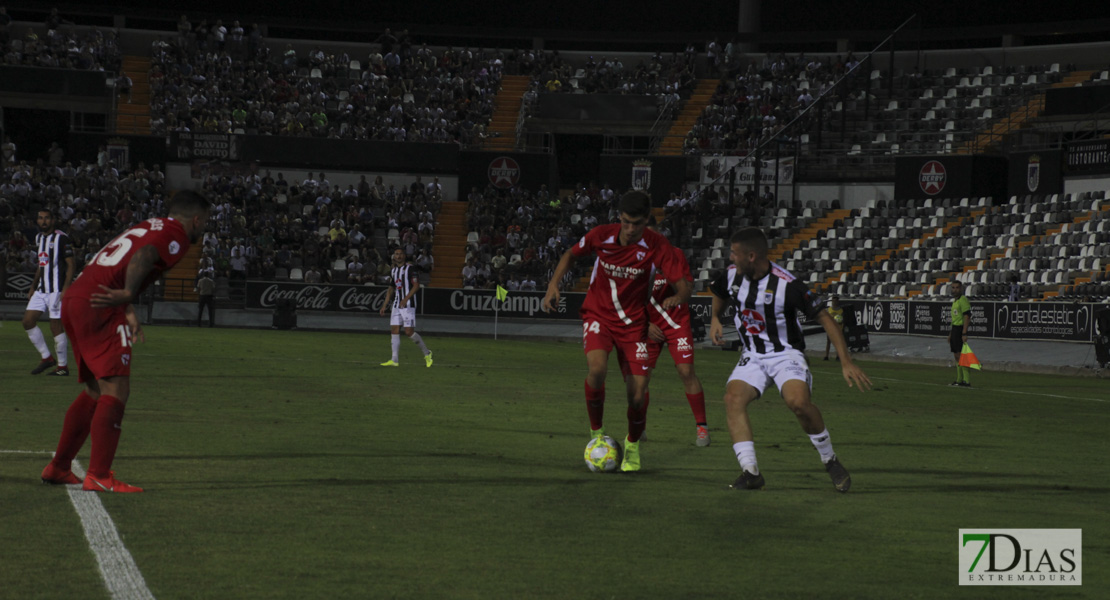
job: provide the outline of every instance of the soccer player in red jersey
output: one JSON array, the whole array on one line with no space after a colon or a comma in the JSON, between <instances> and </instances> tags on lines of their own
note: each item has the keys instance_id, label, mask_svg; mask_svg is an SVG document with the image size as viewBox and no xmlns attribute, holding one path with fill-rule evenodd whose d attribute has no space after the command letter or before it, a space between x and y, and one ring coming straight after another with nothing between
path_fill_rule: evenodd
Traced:
<instances>
[{"instance_id":1,"label":"soccer player in red jersey","mask_svg":"<svg viewBox=\"0 0 1110 600\"><path fill-rule=\"evenodd\" d=\"M622 471L640 470L639 440L646 425L647 391L650 374L647 336L649 295L655 271L662 271L675 292L661 303L667 309L688 302L692 289L676 260L668 241L658 233L647 230L650 214L650 199L642 192L635 191L624 194L619 203L620 223L595 226L563 255L550 281L543 305L545 312L556 310L560 297L558 283L567 272L576 258L597 255L589 289L580 312L583 320L583 338L588 370L585 386L586 403L591 425L591 437L603 436L602 422L609 354L614 348L627 358L632 374L627 380L629 433L626 439Z\"/></svg>"},{"instance_id":2,"label":"soccer player in red jersey","mask_svg":"<svg viewBox=\"0 0 1110 600\"><path fill-rule=\"evenodd\" d=\"M663 308L663 301L672 294L664 273L657 271L654 276L648 311L649 318L648 341L649 367L653 370L664 345L666 345L682 382L687 399L696 421L696 445L700 447L709 446L711 442L707 425L704 390L694 368L694 354L690 307L687 302L668 309ZM693 278L686 257L681 249L671 246L675 261L682 270L684 279L692 284ZM622 353L617 353L622 375L626 378L632 373L627 361ZM649 230L657 231L653 218L649 223Z\"/></svg>"},{"instance_id":3,"label":"soccer player in red jersey","mask_svg":"<svg viewBox=\"0 0 1110 600\"><path fill-rule=\"evenodd\" d=\"M145 339L132 303L159 276L181 260L191 245L199 240L209 216L210 205L205 197L193 191L180 191L169 202L168 218L153 218L142 222L119 235L98 252L68 289L62 301L62 322L70 337L80 382L87 386L68 409L54 459L43 470L41 477L44 483L65 484L81 483L71 471L72 461L91 433L92 443L90 462L83 490L111 492L142 492L141 488L118 481L111 470L121 431L121 423L130 389L131 344Z\"/></svg>"}]
</instances>

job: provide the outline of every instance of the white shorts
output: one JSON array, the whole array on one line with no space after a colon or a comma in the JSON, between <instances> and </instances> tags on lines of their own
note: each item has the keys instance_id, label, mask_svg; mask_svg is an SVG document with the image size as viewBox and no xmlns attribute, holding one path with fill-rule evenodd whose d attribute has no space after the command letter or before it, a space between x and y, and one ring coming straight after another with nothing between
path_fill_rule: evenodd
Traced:
<instances>
[{"instance_id":1,"label":"white shorts","mask_svg":"<svg viewBox=\"0 0 1110 600\"><path fill-rule=\"evenodd\" d=\"M398 308L394 307L391 312L390 325L393 326L402 326L406 328L411 328L415 327L416 308Z\"/></svg>"},{"instance_id":2,"label":"white shorts","mask_svg":"<svg viewBox=\"0 0 1110 600\"><path fill-rule=\"evenodd\" d=\"M803 353L797 350L787 350L773 355L742 354L741 358L729 377L729 381L740 380L752 386L762 395L769 381L773 381L781 393L783 385L790 380L797 380L805 382L812 393L812 376Z\"/></svg>"},{"instance_id":3,"label":"white shorts","mask_svg":"<svg viewBox=\"0 0 1110 600\"><path fill-rule=\"evenodd\" d=\"M55 320L60 319L61 315L61 304L62 294L59 292L47 293L35 291L27 306L26 310L30 311L47 312L50 319Z\"/></svg>"}]
</instances>

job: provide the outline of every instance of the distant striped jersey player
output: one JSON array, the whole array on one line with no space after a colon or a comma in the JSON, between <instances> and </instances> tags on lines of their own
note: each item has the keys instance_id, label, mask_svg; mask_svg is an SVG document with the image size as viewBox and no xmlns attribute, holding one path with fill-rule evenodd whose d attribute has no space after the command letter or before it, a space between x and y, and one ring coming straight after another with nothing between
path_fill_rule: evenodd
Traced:
<instances>
[{"instance_id":1,"label":"distant striped jersey player","mask_svg":"<svg viewBox=\"0 0 1110 600\"><path fill-rule=\"evenodd\" d=\"M36 235L38 263L42 270L36 290L46 294L61 292L65 281L66 272L65 258L73 257L74 253L67 234L59 230L48 233L40 233Z\"/></svg>"},{"instance_id":2,"label":"distant striped jersey player","mask_svg":"<svg viewBox=\"0 0 1110 600\"><path fill-rule=\"evenodd\" d=\"M405 263L404 265L391 267L391 275L394 287L394 295L392 303L392 308L416 308L416 297L415 293L404 306L400 302L410 293L417 280L416 276L410 273L411 265Z\"/></svg>"}]
</instances>

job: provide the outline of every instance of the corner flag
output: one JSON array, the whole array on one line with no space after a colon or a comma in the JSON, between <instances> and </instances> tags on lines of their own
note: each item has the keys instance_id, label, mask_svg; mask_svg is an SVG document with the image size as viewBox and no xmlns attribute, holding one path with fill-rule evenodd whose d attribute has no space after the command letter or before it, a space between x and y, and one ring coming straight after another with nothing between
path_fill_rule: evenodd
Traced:
<instances>
[{"instance_id":1,"label":"corner flag","mask_svg":"<svg viewBox=\"0 0 1110 600\"><path fill-rule=\"evenodd\" d=\"M502 286L498 285L496 288L496 298L503 303L506 299L508 294L508 290Z\"/></svg>"},{"instance_id":2,"label":"corner flag","mask_svg":"<svg viewBox=\"0 0 1110 600\"><path fill-rule=\"evenodd\" d=\"M981 370L981 364L967 343L964 343L963 346L959 361L959 366L980 370Z\"/></svg>"}]
</instances>

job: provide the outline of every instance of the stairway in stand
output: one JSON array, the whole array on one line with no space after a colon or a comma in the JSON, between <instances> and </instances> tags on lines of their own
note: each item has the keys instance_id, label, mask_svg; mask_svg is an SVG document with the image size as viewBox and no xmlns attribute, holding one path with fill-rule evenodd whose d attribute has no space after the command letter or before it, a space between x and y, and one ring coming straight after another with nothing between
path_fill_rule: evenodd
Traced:
<instances>
[{"instance_id":1,"label":"stairway in stand","mask_svg":"<svg viewBox=\"0 0 1110 600\"><path fill-rule=\"evenodd\" d=\"M710 102L720 82L718 79L699 79L696 87L668 131L660 147L659 155L682 155L684 139Z\"/></svg>"},{"instance_id":2,"label":"stairway in stand","mask_svg":"<svg viewBox=\"0 0 1110 600\"><path fill-rule=\"evenodd\" d=\"M115 134L147 135L151 133L150 123L151 119L150 103L151 93L149 83L149 75L151 64L150 58L128 55L123 58L122 69L132 81L131 99L130 103L126 94L118 94L116 101L116 123Z\"/></svg>"},{"instance_id":3,"label":"stairway in stand","mask_svg":"<svg viewBox=\"0 0 1110 600\"><path fill-rule=\"evenodd\" d=\"M468 230L467 223L467 214L468 202L463 201L444 202L438 215L432 251L434 266L430 276L430 287L457 288L462 287L461 271L465 263Z\"/></svg>"},{"instance_id":4,"label":"stairway in stand","mask_svg":"<svg viewBox=\"0 0 1110 600\"><path fill-rule=\"evenodd\" d=\"M506 75L502 77L501 87L494 99L495 109L487 130L487 135L496 136L486 138L483 144L483 150L511 152L516 148L517 123L519 118L522 97L528 89L531 80L529 76L514 76Z\"/></svg>"}]
</instances>

